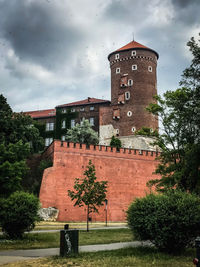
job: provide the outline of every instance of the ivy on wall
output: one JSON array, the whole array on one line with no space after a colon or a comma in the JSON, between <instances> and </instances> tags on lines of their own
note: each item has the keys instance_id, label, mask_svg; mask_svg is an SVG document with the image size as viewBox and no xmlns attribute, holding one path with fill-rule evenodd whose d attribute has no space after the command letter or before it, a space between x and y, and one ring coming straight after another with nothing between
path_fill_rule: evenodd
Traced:
<instances>
[{"instance_id":1,"label":"ivy on wall","mask_svg":"<svg viewBox=\"0 0 200 267\"><path fill-rule=\"evenodd\" d=\"M35 125L35 127L39 129L40 135L41 136L45 139L45 138L49 138L51 137L55 138L55 130L51 131L46 131L46 123L42 122L36 122Z\"/></svg>"},{"instance_id":2,"label":"ivy on wall","mask_svg":"<svg viewBox=\"0 0 200 267\"><path fill-rule=\"evenodd\" d=\"M66 135L67 131L67 130L71 128L71 120L77 118L78 114L78 112L72 112L70 108L66 109L66 111L65 113L61 112L63 111L63 108L56 108L56 120L55 135L55 139L61 139L61 136ZM65 121L65 128L62 128L62 122Z\"/></svg>"}]
</instances>

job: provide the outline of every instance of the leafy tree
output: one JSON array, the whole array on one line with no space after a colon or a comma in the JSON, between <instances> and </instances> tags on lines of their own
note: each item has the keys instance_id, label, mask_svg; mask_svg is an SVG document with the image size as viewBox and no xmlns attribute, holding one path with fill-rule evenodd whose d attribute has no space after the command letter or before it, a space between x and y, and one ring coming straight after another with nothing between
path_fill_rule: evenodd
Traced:
<instances>
[{"instance_id":1,"label":"leafy tree","mask_svg":"<svg viewBox=\"0 0 200 267\"><path fill-rule=\"evenodd\" d=\"M176 254L189 245L200 233L200 198L193 194L176 190L170 190L165 194L150 194L143 198L137 198L130 206L127 213L127 218L128 224L132 231L135 237L141 240L149 240L160 250Z\"/></svg>"},{"instance_id":2,"label":"leafy tree","mask_svg":"<svg viewBox=\"0 0 200 267\"><path fill-rule=\"evenodd\" d=\"M118 151L122 146L121 141L120 139L115 137L116 136L112 136L110 144L111 147L116 147Z\"/></svg>"},{"instance_id":3,"label":"leafy tree","mask_svg":"<svg viewBox=\"0 0 200 267\"><path fill-rule=\"evenodd\" d=\"M198 99L194 98L194 92L186 88L182 88L175 91L169 91L164 94L164 98L157 96L156 98L158 102L157 104L150 104L148 110L154 114L159 116L162 122L163 127L162 132L154 143L160 147L162 151L161 155L159 157L160 163L155 172L161 175L161 179L157 179L149 181L149 185L156 185L156 189L159 191L164 191L175 187L187 191L199 193L200 185L200 134L200 124L196 124L196 117L200 115L199 111L200 103L200 98Z\"/></svg>"},{"instance_id":4,"label":"leafy tree","mask_svg":"<svg viewBox=\"0 0 200 267\"><path fill-rule=\"evenodd\" d=\"M35 152L42 149L43 141L39 135L39 131L35 126L34 128L34 123L30 116L27 116L21 113L14 113L7 102L6 98L2 95L0 95L0 197L8 197L12 193L16 191L21 189L21 181L25 176L28 169L26 163L27 158L31 152Z\"/></svg>"},{"instance_id":5,"label":"leafy tree","mask_svg":"<svg viewBox=\"0 0 200 267\"><path fill-rule=\"evenodd\" d=\"M156 189L160 191L165 191L174 187L191 192L195 192L200 195L200 115L200 73L199 69L200 63L199 59L200 53L200 48L193 38L188 44L193 55L192 65L183 72L183 78L181 84L189 87L180 88L175 91L168 91L165 93L163 98L160 96L154 96L158 104L150 104L147 110L154 114L159 116L163 128L158 138L155 143L161 148L162 152L159 158L160 162L156 171L156 173L161 175L161 179L157 179L149 181L149 185L156 185Z\"/></svg>"},{"instance_id":6,"label":"leafy tree","mask_svg":"<svg viewBox=\"0 0 200 267\"><path fill-rule=\"evenodd\" d=\"M188 47L192 54L193 58L190 66L184 70L180 84L189 88L195 88L200 86L200 41L199 39L197 43L193 36L187 44ZM200 37L200 32L199 35Z\"/></svg>"},{"instance_id":7,"label":"leafy tree","mask_svg":"<svg viewBox=\"0 0 200 267\"><path fill-rule=\"evenodd\" d=\"M0 197L4 197L3 198L7 197L12 193L16 191L21 189L21 180L25 175L28 169L25 160L29 153L30 152L28 144L24 145L21 140L19 142L15 144L11 144L11 143L6 146L4 145L6 144L0 144Z\"/></svg>"},{"instance_id":8,"label":"leafy tree","mask_svg":"<svg viewBox=\"0 0 200 267\"><path fill-rule=\"evenodd\" d=\"M25 231L29 231L33 229L35 225L35 222L39 220L39 218L37 214L38 212L39 206L39 202L38 198L31 194L23 192L15 192L6 199L0 199L1 210L0 211L0 225L2 228L2 230L8 237L13 238L22 238L23 234Z\"/></svg>"},{"instance_id":9,"label":"leafy tree","mask_svg":"<svg viewBox=\"0 0 200 267\"><path fill-rule=\"evenodd\" d=\"M107 181L96 181L96 177L95 168L90 159L89 163L84 172L84 177L83 179L79 178L76 178L75 181L74 187L74 191L70 190L68 190L68 194L71 199L76 201L74 205L75 206L79 205L77 206L82 207L84 204L87 208L87 231L89 231L89 219L90 213L94 212L98 212L98 207L102 206L106 198L107 186Z\"/></svg>"},{"instance_id":10,"label":"leafy tree","mask_svg":"<svg viewBox=\"0 0 200 267\"><path fill-rule=\"evenodd\" d=\"M66 137L66 141L70 141L70 142L86 144L88 147L90 144L97 145L99 140L98 137L98 135L92 128L88 120L83 120L82 124L76 124L76 126L70 129L68 129Z\"/></svg>"},{"instance_id":11,"label":"leafy tree","mask_svg":"<svg viewBox=\"0 0 200 267\"><path fill-rule=\"evenodd\" d=\"M40 136L39 131L34 125L36 124L31 117L26 115L23 113L14 113L7 102L6 98L2 95L0 95L0 143L5 143L3 144L8 145L10 143L16 144L19 140L21 140L23 144L29 143L31 152L37 152L42 150L44 145L43 137L42 139Z\"/></svg>"}]
</instances>

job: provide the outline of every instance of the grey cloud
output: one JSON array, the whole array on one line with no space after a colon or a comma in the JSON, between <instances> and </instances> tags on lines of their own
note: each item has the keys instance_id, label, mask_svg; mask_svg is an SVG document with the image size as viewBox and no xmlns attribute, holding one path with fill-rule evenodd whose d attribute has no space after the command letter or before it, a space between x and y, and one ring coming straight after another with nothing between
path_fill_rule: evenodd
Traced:
<instances>
[{"instance_id":1,"label":"grey cloud","mask_svg":"<svg viewBox=\"0 0 200 267\"><path fill-rule=\"evenodd\" d=\"M49 69L54 69L62 67L62 64L70 60L73 49L80 47L82 40L83 42L84 37L79 29L75 28L71 23L70 18L70 11L66 9L64 13L60 12L56 12L56 5L52 5L45 1L41 3L41 1L32 1L22 0L18 1L14 0L12 1L4 1L0 2L0 15L1 29L3 36L8 41L18 57L23 60L32 61Z\"/></svg>"},{"instance_id":2,"label":"grey cloud","mask_svg":"<svg viewBox=\"0 0 200 267\"><path fill-rule=\"evenodd\" d=\"M139 26L139 23L142 23L144 19L147 15L149 11L148 12L148 8L144 8L145 4L147 6L149 5L147 1L143 0L138 1L126 0L112 0L105 10L103 16L105 18L108 20L119 21L120 25L121 23L125 24L128 22L129 23L133 23L133 26ZM141 21L141 17L143 18Z\"/></svg>"},{"instance_id":3,"label":"grey cloud","mask_svg":"<svg viewBox=\"0 0 200 267\"><path fill-rule=\"evenodd\" d=\"M172 0L172 3L175 4L173 5L178 7L181 8L187 8L187 7L195 4L199 4L199 0L191 0L193 1L187 0Z\"/></svg>"},{"instance_id":4,"label":"grey cloud","mask_svg":"<svg viewBox=\"0 0 200 267\"><path fill-rule=\"evenodd\" d=\"M199 13L200 7L200 1L198 0L192 0L194 1L186 0L172 0L172 3L174 7L175 15L175 21L180 23L181 24L189 27L193 25L200 25Z\"/></svg>"}]
</instances>

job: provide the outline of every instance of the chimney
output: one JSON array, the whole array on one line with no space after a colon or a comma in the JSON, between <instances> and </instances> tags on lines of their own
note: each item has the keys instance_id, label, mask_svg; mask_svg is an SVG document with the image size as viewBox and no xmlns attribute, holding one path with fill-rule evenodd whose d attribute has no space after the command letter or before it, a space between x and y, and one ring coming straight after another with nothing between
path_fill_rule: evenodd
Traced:
<instances>
[{"instance_id":1,"label":"chimney","mask_svg":"<svg viewBox=\"0 0 200 267\"><path fill-rule=\"evenodd\" d=\"M88 101L89 103L91 98L89 97L88 97Z\"/></svg>"}]
</instances>

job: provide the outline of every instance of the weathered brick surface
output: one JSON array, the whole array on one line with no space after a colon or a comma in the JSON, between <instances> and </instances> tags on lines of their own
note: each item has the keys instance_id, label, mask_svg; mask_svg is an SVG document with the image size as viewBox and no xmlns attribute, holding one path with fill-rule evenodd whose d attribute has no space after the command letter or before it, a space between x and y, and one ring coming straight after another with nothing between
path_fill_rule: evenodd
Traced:
<instances>
[{"instance_id":1,"label":"weathered brick surface","mask_svg":"<svg viewBox=\"0 0 200 267\"><path fill-rule=\"evenodd\" d=\"M152 173L155 169L157 162L155 161L156 153L144 151L142 155L139 154L139 150L120 149L120 152L116 152L116 150L109 147L99 146L90 146L90 149L86 149L85 145L76 144L57 141L56 140L50 148L54 150L53 163L53 167L46 169L44 173L40 193L40 200L44 208L50 207L55 207L59 209L58 221L85 221L86 217L86 211L84 207L80 208L74 206L67 194L67 189L73 189L74 179L78 177L83 177L83 172L91 159L96 169L96 174L99 180L108 180L108 190L107 194L108 204L108 221L126 221L126 211L128 206L135 197L143 197L148 190L145 183L152 178L156 178ZM104 206L99 209L99 214L92 214L92 221L105 221L105 208Z\"/></svg>"},{"instance_id":2,"label":"weathered brick surface","mask_svg":"<svg viewBox=\"0 0 200 267\"><path fill-rule=\"evenodd\" d=\"M114 108L118 107L120 111L120 119L114 119L108 115L108 109L104 110L102 109L100 113L100 125L112 124L115 129L119 129L119 136L128 136L133 135L132 128L133 127L137 130L142 128L143 126L152 128L153 129L158 129L158 121L156 117L149 113L145 110L149 103L154 102L153 96L157 94L157 79L156 75L157 61L157 55L152 50L146 49L133 49L126 51L119 51L113 54L109 57L111 72L111 113ZM125 94L125 92L130 92L130 99L125 101L124 103L119 104L118 99L119 95ZM127 77L127 80L132 80L134 84L122 87L120 81L121 81L122 77ZM131 51L136 50L136 55L131 57ZM137 70L132 70L132 65L137 65ZM132 116L127 116L128 111L132 111ZM115 60L115 54L119 54L119 59ZM120 73L116 73L116 68L120 68ZM152 67L152 72L148 71L148 67Z\"/></svg>"}]
</instances>

